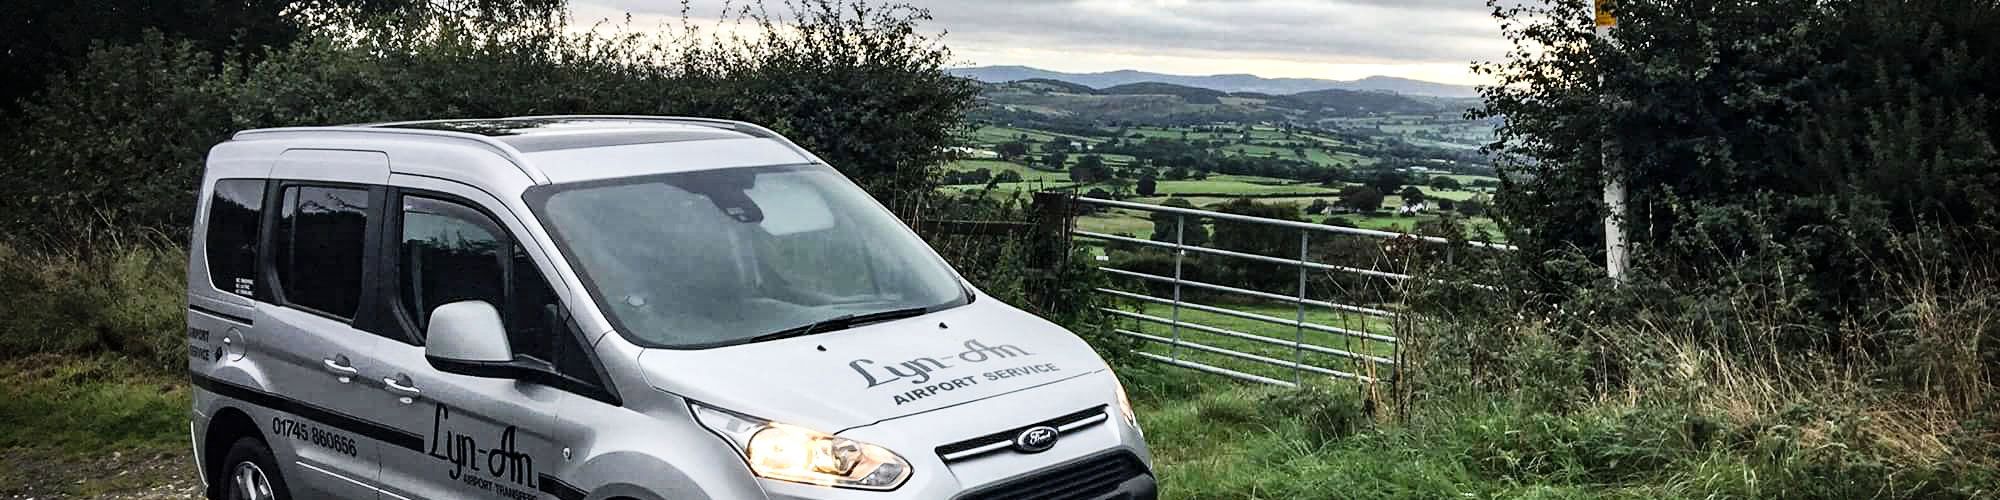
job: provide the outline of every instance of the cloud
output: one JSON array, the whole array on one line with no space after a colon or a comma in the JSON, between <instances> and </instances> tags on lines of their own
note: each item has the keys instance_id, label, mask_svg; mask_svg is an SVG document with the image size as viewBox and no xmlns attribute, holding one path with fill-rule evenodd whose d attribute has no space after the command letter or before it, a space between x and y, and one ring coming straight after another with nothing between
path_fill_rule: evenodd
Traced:
<instances>
[{"instance_id":1,"label":"cloud","mask_svg":"<svg viewBox=\"0 0 2000 500\"><path fill-rule=\"evenodd\" d=\"M1464 69L1471 61L1498 59L1507 47L1482 0L910 0L912 4L929 10L935 19L930 28L948 31L946 43L971 64L1023 64L1075 71L1129 69L1209 73L1252 73L1268 76L1350 78L1353 71L1464 81L1472 77ZM578 0L579 12L629 12L639 16L679 17L681 6L676 0ZM692 0L693 16L712 17L720 13L724 0Z\"/></svg>"}]
</instances>

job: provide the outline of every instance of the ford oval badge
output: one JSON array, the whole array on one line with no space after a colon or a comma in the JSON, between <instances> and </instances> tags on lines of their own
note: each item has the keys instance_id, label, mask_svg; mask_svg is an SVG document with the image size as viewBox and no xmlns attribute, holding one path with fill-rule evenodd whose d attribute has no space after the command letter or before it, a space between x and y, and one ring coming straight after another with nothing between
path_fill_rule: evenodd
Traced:
<instances>
[{"instance_id":1,"label":"ford oval badge","mask_svg":"<svg viewBox=\"0 0 2000 500\"><path fill-rule=\"evenodd\" d=\"M1059 435L1059 431L1053 427L1045 426L1030 427L1022 432L1014 439L1014 448L1023 453L1038 453L1052 448L1057 442Z\"/></svg>"}]
</instances>

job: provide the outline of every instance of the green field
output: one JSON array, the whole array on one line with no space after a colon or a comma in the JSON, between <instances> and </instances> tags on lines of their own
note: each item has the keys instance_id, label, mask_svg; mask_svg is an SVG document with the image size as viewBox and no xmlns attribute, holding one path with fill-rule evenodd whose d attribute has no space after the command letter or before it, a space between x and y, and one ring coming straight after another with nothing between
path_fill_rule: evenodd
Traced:
<instances>
[{"instance_id":1,"label":"green field","mask_svg":"<svg viewBox=\"0 0 2000 500\"><path fill-rule=\"evenodd\" d=\"M996 175L1002 172L1016 172L1026 181L1068 182L1068 173L1031 168L1015 162L996 160L959 160L947 166L945 170L954 171L971 171L983 168L987 169Z\"/></svg>"},{"instance_id":2,"label":"green field","mask_svg":"<svg viewBox=\"0 0 2000 500\"><path fill-rule=\"evenodd\" d=\"M1148 213L1134 210L1108 209L1077 218L1076 227L1081 230L1116 235L1125 235L1138 238L1150 238L1153 232L1153 224L1150 219Z\"/></svg>"},{"instance_id":3,"label":"green field","mask_svg":"<svg viewBox=\"0 0 2000 500\"><path fill-rule=\"evenodd\" d=\"M1239 195L1304 194L1319 194L1328 193L1330 189L1314 184L1271 184L1249 181L1255 178L1232 178L1228 176L1218 176L1203 180L1169 181L1159 181L1156 188L1157 196L1166 196L1184 193ZM1272 178L1273 182L1284 182Z\"/></svg>"},{"instance_id":4,"label":"green field","mask_svg":"<svg viewBox=\"0 0 2000 500\"><path fill-rule=\"evenodd\" d=\"M1055 137L1065 137L1079 142L1092 143L1103 142L1103 139L1063 134L1031 129L985 125L977 128L969 138L973 143L988 146L1012 141L1024 137L1029 141L1036 143L1044 143Z\"/></svg>"}]
</instances>

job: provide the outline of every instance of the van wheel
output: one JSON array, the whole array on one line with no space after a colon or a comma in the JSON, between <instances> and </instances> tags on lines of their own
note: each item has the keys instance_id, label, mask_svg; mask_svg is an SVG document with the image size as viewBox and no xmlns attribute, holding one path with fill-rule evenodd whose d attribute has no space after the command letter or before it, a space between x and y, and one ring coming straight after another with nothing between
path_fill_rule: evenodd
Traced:
<instances>
[{"instance_id":1,"label":"van wheel","mask_svg":"<svg viewBox=\"0 0 2000 500\"><path fill-rule=\"evenodd\" d=\"M222 474L222 500L289 500L291 496L270 449L259 439L252 437L243 437L232 444L220 470Z\"/></svg>"}]
</instances>

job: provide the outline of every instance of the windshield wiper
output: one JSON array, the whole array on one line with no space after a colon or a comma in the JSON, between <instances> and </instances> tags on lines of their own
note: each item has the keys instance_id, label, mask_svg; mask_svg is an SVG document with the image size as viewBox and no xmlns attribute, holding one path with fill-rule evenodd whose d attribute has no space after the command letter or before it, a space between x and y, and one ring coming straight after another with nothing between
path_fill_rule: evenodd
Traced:
<instances>
[{"instance_id":1,"label":"windshield wiper","mask_svg":"<svg viewBox=\"0 0 2000 500\"><path fill-rule=\"evenodd\" d=\"M932 312L930 307L916 307L863 314L846 314L807 324L754 337L746 341L751 343L805 336L815 333L823 333L847 329L866 324L918 316Z\"/></svg>"}]
</instances>

